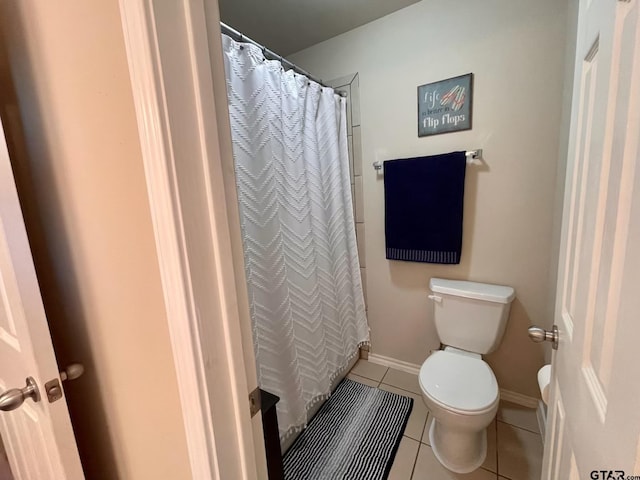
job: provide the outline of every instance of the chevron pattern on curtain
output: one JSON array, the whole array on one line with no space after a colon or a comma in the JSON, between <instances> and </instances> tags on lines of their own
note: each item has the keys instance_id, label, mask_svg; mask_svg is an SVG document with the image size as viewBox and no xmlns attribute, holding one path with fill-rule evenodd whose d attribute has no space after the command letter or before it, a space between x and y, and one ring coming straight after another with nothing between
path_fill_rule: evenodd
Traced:
<instances>
[{"instance_id":1,"label":"chevron pattern on curtain","mask_svg":"<svg viewBox=\"0 0 640 480\"><path fill-rule=\"evenodd\" d=\"M369 342L369 336L358 260L351 194L346 129L346 102L331 90L283 68L278 61L265 60L260 49L250 44L238 43L223 34L224 56L244 253L259 382L262 388L279 396L278 413L281 440L305 427L311 405L329 396L332 381L344 371L360 346Z\"/></svg>"}]
</instances>

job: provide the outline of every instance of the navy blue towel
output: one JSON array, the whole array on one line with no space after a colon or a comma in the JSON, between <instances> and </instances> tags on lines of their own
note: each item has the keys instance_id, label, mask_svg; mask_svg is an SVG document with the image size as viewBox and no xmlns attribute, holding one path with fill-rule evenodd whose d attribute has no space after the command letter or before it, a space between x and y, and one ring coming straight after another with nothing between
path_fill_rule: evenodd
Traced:
<instances>
[{"instance_id":1,"label":"navy blue towel","mask_svg":"<svg viewBox=\"0 0 640 480\"><path fill-rule=\"evenodd\" d=\"M385 211L386 259L445 264L459 264L461 255L465 172L466 168L466 152L453 152L446 154L388 161L384 162Z\"/></svg>"}]
</instances>

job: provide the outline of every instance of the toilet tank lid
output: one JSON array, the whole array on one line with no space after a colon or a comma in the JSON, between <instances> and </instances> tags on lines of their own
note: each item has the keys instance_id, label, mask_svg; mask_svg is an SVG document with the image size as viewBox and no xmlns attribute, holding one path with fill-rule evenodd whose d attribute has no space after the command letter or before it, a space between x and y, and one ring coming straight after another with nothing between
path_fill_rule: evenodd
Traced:
<instances>
[{"instance_id":1,"label":"toilet tank lid","mask_svg":"<svg viewBox=\"0 0 640 480\"><path fill-rule=\"evenodd\" d=\"M430 283L430 288L434 293L438 293L455 296L463 297L504 304L510 303L515 298L515 291L512 287L459 280L453 280L437 278L431 278Z\"/></svg>"}]
</instances>

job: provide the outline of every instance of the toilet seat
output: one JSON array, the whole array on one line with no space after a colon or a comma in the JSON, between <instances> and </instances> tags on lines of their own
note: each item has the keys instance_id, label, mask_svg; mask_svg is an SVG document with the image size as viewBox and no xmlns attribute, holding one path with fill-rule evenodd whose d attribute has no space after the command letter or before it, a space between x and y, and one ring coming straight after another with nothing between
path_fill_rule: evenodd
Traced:
<instances>
[{"instance_id":1,"label":"toilet seat","mask_svg":"<svg viewBox=\"0 0 640 480\"><path fill-rule=\"evenodd\" d=\"M460 353L449 351L436 351L425 361L420 370L419 381L423 393L446 410L466 415L481 414L494 407L499 399L498 384L492 370L482 359Z\"/></svg>"}]
</instances>

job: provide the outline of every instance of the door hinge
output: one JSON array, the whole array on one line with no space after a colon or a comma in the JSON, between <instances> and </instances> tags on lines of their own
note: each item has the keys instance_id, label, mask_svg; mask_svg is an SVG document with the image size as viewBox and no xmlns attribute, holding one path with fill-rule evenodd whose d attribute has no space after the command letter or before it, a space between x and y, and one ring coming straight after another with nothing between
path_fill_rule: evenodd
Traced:
<instances>
[{"instance_id":1,"label":"door hinge","mask_svg":"<svg viewBox=\"0 0 640 480\"><path fill-rule=\"evenodd\" d=\"M253 391L249 393L249 397L250 411L251 417L254 417L261 409L261 399L260 390L257 386Z\"/></svg>"}]
</instances>

